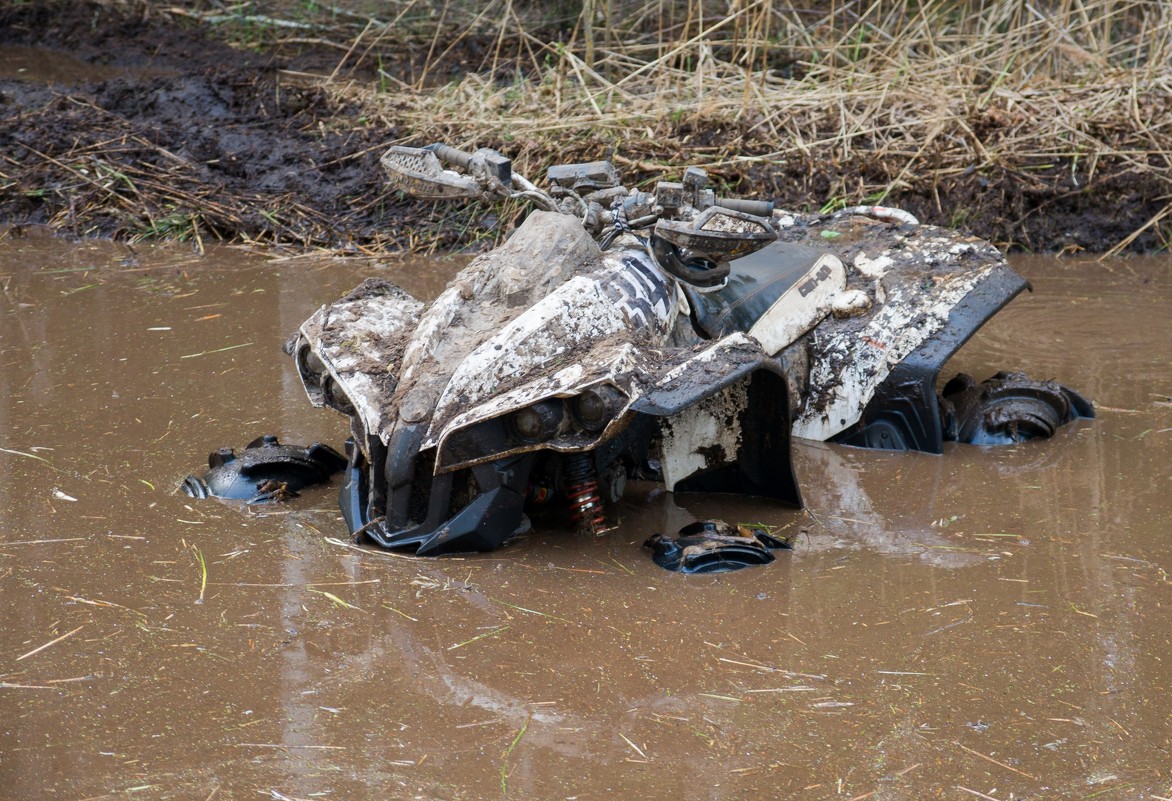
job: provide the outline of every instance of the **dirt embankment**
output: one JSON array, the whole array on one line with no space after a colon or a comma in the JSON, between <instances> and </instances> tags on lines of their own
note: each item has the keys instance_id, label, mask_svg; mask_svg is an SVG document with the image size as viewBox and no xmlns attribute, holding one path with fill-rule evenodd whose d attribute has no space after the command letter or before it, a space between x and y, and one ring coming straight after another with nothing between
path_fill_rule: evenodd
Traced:
<instances>
[{"instance_id":1,"label":"dirt embankment","mask_svg":"<svg viewBox=\"0 0 1172 801\"><path fill-rule=\"evenodd\" d=\"M397 117L393 79L415 63L380 62L382 77L369 62L347 76L351 82L393 80L378 104L306 74L326 75L355 54L312 36L288 36L281 48L246 49L227 45L189 17L143 7L129 14L96 4L0 4L0 46L9 56L21 48L46 48L78 58L72 80L33 64L21 71L0 68L0 222L10 225L45 224L66 235L249 241L372 251L464 246L497 236L511 212L479 206L460 208L411 202L387 192L378 167L378 154L392 142L424 143L446 131L459 137L460 114L421 127L418 114ZM1168 184L1131 157L1097 161L1091 171L1065 157L970 170L907 171L907 160L857 149L850 157L816 147L801 157L743 162L725 159L715 172L721 183L744 195L773 198L785 207L819 209L830 197L858 203L867 193L865 187L896 186L885 202L908 209L927 222L959 227L1004 246L1040 251L1107 251L1168 208ZM615 156L627 180L667 176L699 155L735 146L742 155L767 154L774 145L761 130L668 115L647 135L598 134L588 129L561 138L561 152L534 153L534 143L487 135L474 143L514 155L519 149L533 178L548 163ZM1140 250L1165 247L1170 218L1144 228L1131 245ZM456 59L463 48L483 52L485 42L469 37L445 53ZM977 119L973 137L1000 124L995 113Z\"/></svg>"},{"instance_id":2,"label":"dirt embankment","mask_svg":"<svg viewBox=\"0 0 1172 801\"><path fill-rule=\"evenodd\" d=\"M0 46L50 48L48 56L27 51L30 65L0 80L0 220L10 224L43 224L67 235L127 238L237 239L325 247L366 246L401 250L415 244L408 232L423 208L387 197L377 164L378 153L399 131L364 124L361 108L285 71L299 66L288 58L234 48L205 36L199 28L164 16L128 18L82 12L72 16L22 6L0 20ZM76 57L72 82L47 83L38 80L57 53L60 61Z\"/></svg>"}]
</instances>

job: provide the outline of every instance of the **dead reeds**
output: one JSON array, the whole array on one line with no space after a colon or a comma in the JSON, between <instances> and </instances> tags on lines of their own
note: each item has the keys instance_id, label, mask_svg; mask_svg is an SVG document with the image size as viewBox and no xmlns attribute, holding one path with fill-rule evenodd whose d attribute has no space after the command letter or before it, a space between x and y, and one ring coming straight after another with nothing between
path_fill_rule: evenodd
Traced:
<instances>
[{"instance_id":1,"label":"dead reeds","mask_svg":"<svg viewBox=\"0 0 1172 801\"><path fill-rule=\"evenodd\" d=\"M0 152L0 190L14 197L7 205L37 207L54 228L131 237L214 238L380 249L465 245L485 236L481 217L460 209L421 215L385 192L375 159L388 144L440 141L466 148L493 146L515 158L518 170L538 180L549 164L611 157L629 184L677 174L686 163L705 166L724 192L773 198L788 207L815 209L881 201L904 207L926 221L965 229L1001 244L1037 250L1159 249L1172 239L1172 0L813 0L582 0L552 5L524 0L388 0L371 16L368 3L140 4L156 16L196 19L229 43L286 54L327 53L327 68L280 75L282 99L296 82L314 109L289 118L284 134L312 143L298 167L309 176L262 192L259 181L227 172L222 152L204 159L147 135L149 128L61 98L18 119L19 154ZM84 129L67 148L50 148L29 126L50 130L71 113ZM346 170L370 175L366 186L336 174ZM342 192L313 192L334 179ZM271 121L243 120L250 131ZM507 232L498 224L487 239Z\"/></svg>"},{"instance_id":2,"label":"dead reeds","mask_svg":"<svg viewBox=\"0 0 1172 801\"><path fill-rule=\"evenodd\" d=\"M811 204L880 201L913 192L934 195L936 221L961 223L963 209L948 209L939 197L941 184L972 178L980 183L1001 181L1008 171L1022 190L1082 195L1107 175L1147 186L1148 223L1134 234L1167 244L1161 223L1172 209L1172 3L1130 0L956 1L850 0L797 5L784 0L742 0L727 4L658 0L584 0L570 26L551 26L510 0L493 0L457 25L449 3L446 41L437 28L415 82L400 81L381 92L352 84L338 91L357 92L418 139L446 139L460 145L499 143L522 155L522 169L606 149L643 174L675 170L681 162L700 163L732 183L760 181L773 168L784 174L816 165L826 173L825 196L808 198ZM475 38L484 54L476 68L443 85L425 89L425 78L442 72L444 55ZM387 33L371 29L361 37L374 43Z\"/></svg>"}]
</instances>

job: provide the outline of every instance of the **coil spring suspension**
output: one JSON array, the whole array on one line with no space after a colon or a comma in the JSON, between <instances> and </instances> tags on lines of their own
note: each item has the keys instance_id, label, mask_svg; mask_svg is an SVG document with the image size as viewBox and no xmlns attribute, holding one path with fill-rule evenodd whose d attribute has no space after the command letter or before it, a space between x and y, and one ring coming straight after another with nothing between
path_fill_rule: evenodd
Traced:
<instances>
[{"instance_id":1,"label":"coil spring suspension","mask_svg":"<svg viewBox=\"0 0 1172 801\"><path fill-rule=\"evenodd\" d=\"M590 527L592 531L598 532L606 528L606 520L601 498L599 494L597 477L592 458L587 454L568 454L563 462L565 491L570 502L572 519L577 523L581 523Z\"/></svg>"}]
</instances>

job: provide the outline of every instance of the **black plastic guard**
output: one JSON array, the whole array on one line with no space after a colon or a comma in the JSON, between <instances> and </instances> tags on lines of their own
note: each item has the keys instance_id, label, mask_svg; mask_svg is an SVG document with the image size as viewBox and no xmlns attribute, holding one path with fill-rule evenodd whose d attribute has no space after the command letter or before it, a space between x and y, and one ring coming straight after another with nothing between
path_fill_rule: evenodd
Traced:
<instances>
[{"instance_id":1,"label":"black plastic guard","mask_svg":"<svg viewBox=\"0 0 1172 801\"><path fill-rule=\"evenodd\" d=\"M532 453L475 466L463 479L473 481L477 491L472 501L458 509L453 509L453 483L457 474L416 475L415 482L428 482L426 513L423 520L395 526L390 515L370 519L356 529L347 515L351 531L387 549L414 549L417 555L424 556L473 551L489 551L501 546L522 527L527 484L534 457ZM361 489L359 470L351 469L353 484L350 497L343 489L342 508L359 508L359 502L352 496Z\"/></svg>"},{"instance_id":2,"label":"black plastic guard","mask_svg":"<svg viewBox=\"0 0 1172 801\"><path fill-rule=\"evenodd\" d=\"M948 320L944 326L892 369L886 380L880 385L857 423L834 437L832 441L853 446L892 450L916 450L936 454L943 453L943 429L936 389L939 374L944 365L980 327L1030 284L1007 265L1000 265L980 282L950 311Z\"/></svg>"},{"instance_id":3,"label":"black plastic guard","mask_svg":"<svg viewBox=\"0 0 1172 801\"><path fill-rule=\"evenodd\" d=\"M349 531L353 534L362 529L370 520L368 502L369 492L365 457L356 445L353 439L347 439L345 445L346 455L348 460L339 492L339 506Z\"/></svg>"},{"instance_id":4,"label":"black plastic guard","mask_svg":"<svg viewBox=\"0 0 1172 801\"><path fill-rule=\"evenodd\" d=\"M738 364L714 381L692 381L675 383L640 398L633 406L636 411L656 418L668 418L740 381L748 379L747 402L738 419L742 434L737 452L732 457L715 460L712 466L694 473L675 483L674 491L736 494L768 497L797 508L803 505L792 462L791 443L792 422L787 380L777 365L763 356L759 359Z\"/></svg>"}]
</instances>

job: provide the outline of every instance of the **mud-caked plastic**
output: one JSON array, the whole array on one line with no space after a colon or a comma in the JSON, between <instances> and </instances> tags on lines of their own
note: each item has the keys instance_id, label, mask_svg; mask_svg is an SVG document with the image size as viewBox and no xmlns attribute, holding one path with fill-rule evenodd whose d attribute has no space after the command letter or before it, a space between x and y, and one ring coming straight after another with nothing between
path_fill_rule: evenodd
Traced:
<instances>
[{"instance_id":1,"label":"mud-caked plastic","mask_svg":"<svg viewBox=\"0 0 1172 801\"><path fill-rule=\"evenodd\" d=\"M654 562L665 569L688 574L727 572L757 565L767 564L775 560L774 550L792 547L789 540L774 535L762 527L742 525L734 527L720 520L694 522L681 528L675 538L656 534L644 542L644 547L650 548Z\"/></svg>"},{"instance_id":2,"label":"mud-caked plastic","mask_svg":"<svg viewBox=\"0 0 1172 801\"><path fill-rule=\"evenodd\" d=\"M277 500L293 495L306 487L328 481L330 476L346 467L347 459L328 445L314 443L308 446L282 445L275 435L266 435L251 441L239 455L231 448L221 448L208 456L209 471L202 477L187 476L181 488L189 495L198 498L214 497L232 500L243 500L253 503Z\"/></svg>"},{"instance_id":3,"label":"mud-caked plastic","mask_svg":"<svg viewBox=\"0 0 1172 801\"><path fill-rule=\"evenodd\" d=\"M941 403L944 414L945 439L959 442L980 445L1001 445L1052 437L1060 427L1078 418L1094 418L1093 405L1077 392L1054 381L1036 381L1022 373L1002 371L979 383L970 375L961 373L949 381L943 389Z\"/></svg>"}]
</instances>

